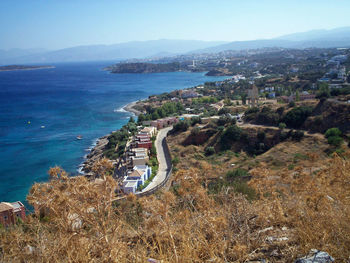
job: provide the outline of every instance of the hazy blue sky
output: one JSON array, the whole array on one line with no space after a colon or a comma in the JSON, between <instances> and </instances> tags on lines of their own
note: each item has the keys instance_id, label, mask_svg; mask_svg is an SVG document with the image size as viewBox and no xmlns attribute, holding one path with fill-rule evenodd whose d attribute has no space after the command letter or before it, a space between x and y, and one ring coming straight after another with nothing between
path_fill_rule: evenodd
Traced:
<instances>
[{"instance_id":1,"label":"hazy blue sky","mask_svg":"<svg viewBox=\"0 0 350 263\"><path fill-rule=\"evenodd\" d=\"M0 49L19 48L41 48L56 49L80 45L101 44L111 44L135 40L174 39L218 40L233 41L275 37L285 34L316 29L329 29L339 27L350 26L350 0L229 0L225 1L215 0L122 0L0 0Z\"/></svg>"}]
</instances>

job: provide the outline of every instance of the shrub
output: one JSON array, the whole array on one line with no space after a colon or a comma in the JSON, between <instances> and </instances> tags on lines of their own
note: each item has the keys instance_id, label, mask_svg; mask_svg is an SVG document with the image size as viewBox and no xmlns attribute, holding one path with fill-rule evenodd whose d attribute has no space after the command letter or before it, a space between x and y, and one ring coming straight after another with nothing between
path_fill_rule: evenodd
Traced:
<instances>
[{"instance_id":1,"label":"shrub","mask_svg":"<svg viewBox=\"0 0 350 263\"><path fill-rule=\"evenodd\" d=\"M342 132L337 128L331 128L326 131L325 136L328 140L328 143L333 146L338 147L342 144L343 140L342 136L341 138Z\"/></svg>"},{"instance_id":2,"label":"shrub","mask_svg":"<svg viewBox=\"0 0 350 263\"><path fill-rule=\"evenodd\" d=\"M296 102L293 101L289 102L288 107L293 108L291 107L295 107L295 103Z\"/></svg>"},{"instance_id":3,"label":"shrub","mask_svg":"<svg viewBox=\"0 0 350 263\"><path fill-rule=\"evenodd\" d=\"M339 147L342 143L343 142L343 138L339 136L331 136L328 138L328 142L331 146L332 145L336 147Z\"/></svg>"},{"instance_id":4,"label":"shrub","mask_svg":"<svg viewBox=\"0 0 350 263\"><path fill-rule=\"evenodd\" d=\"M182 120L180 121L174 125L173 130L174 132L183 131L187 131L187 130L189 127L189 122L186 120Z\"/></svg>"},{"instance_id":5,"label":"shrub","mask_svg":"<svg viewBox=\"0 0 350 263\"><path fill-rule=\"evenodd\" d=\"M279 124L279 129L283 130L284 129L286 128L286 124L282 122L280 123Z\"/></svg>"},{"instance_id":6,"label":"shrub","mask_svg":"<svg viewBox=\"0 0 350 263\"><path fill-rule=\"evenodd\" d=\"M222 108L218 111L218 115L223 115L229 113L229 109L227 108Z\"/></svg>"},{"instance_id":7,"label":"shrub","mask_svg":"<svg viewBox=\"0 0 350 263\"><path fill-rule=\"evenodd\" d=\"M176 155L176 157L172 159L172 163L175 167L179 162L179 159Z\"/></svg>"},{"instance_id":8,"label":"shrub","mask_svg":"<svg viewBox=\"0 0 350 263\"><path fill-rule=\"evenodd\" d=\"M310 116L311 112L312 112L312 108L310 107L301 106L301 107L294 108L291 110L284 116L283 121L284 122L288 125L287 126L295 128L300 128L308 116Z\"/></svg>"},{"instance_id":9,"label":"shrub","mask_svg":"<svg viewBox=\"0 0 350 263\"><path fill-rule=\"evenodd\" d=\"M235 180L239 178L241 178L248 175L248 173L245 169L239 168L237 168L237 169L229 171L226 174L226 179L229 180Z\"/></svg>"},{"instance_id":10,"label":"shrub","mask_svg":"<svg viewBox=\"0 0 350 263\"><path fill-rule=\"evenodd\" d=\"M197 123L200 124L202 123L202 121L200 117L192 117L191 120L191 126L193 126L197 124Z\"/></svg>"},{"instance_id":11,"label":"shrub","mask_svg":"<svg viewBox=\"0 0 350 263\"><path fill-rule=\"evenodd\" d=\"M198 135L200 132L200 128L198 127L196 127L191 130L191 135L194 136Z\"/></svg>"},{"instance_id":12,"label":"shrub","mask_svg":"<svg viewBox=\"0 0 350 263\"><path fill-rule=\"evenodd\" d=\"M304 136L304 132L302 131L292 131L291 134L292 139L298 141L300 141Z\"/></svg>"},{"instance_id":13,"label":"shrub","mask_svg":"<svg viewBox=\"0 0 350 263\"><path fill-rule=\"evenodd\" d=\"M209 156L210 155L214 154L215 152L215 151L214 147L210 146L208 147L206 147L205 150L205 155Z\"/></svg>"},{"instance_id":14,"label":"shrub","mask_svg":"<svg viewBox=\"0 0 350 263\"><path fill-rule=\"evenodd\" d=\"M217 121L217 125L220 126L224 126L224 125L229 123L231 122L231 118L230 118L227 116L220 116L220 117Z\"/></svg>"},{"instance_id":15,"label":"shrub","mask_svg":"<svg viewBox=\"0 0 350 263\"><path fill-rule=\"evenodd\" d=\"M256 191L245 182L239 181L235 181L234 186L233 184L234 190L235 192L240 193L246 196L247 200L251 201L257 198L257 196Z\"/></svg>"},{"instance_id":16,"label":"shrub","mask_svg":"<svg viewBox=\"0 0 350 263\"><path fill-rule=\"evenodd\" d=\"M242 132L241 128L235 125L230 125L230 126L226 128L221 136L220 141L223 148L226 149L230 148L231 143L237 141L241 138Z\"/></svg>"},{"instance_id":17,"label":"shrub","mask_svg":"<svg viewBox=\"0 0 350 263\"><path fill-rule=\"evenodd\" d=\"M332 128L328 129L325 133L325 137L328 138L332 136L341 136L342 134L342 132L337 128Z\"/></svg>"}]
</instances>

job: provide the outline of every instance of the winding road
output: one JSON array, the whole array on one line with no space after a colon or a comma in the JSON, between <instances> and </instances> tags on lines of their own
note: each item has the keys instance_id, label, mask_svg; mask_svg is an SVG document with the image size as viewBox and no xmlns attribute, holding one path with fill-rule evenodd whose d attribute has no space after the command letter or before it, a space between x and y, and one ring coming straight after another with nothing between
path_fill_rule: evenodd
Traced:
<instances>
[{"instance_id":1,"label":"winding road","mask_svg":"<svg viewBox=\"0 0 350 263\"><path fill-rule=\"evenodd\" d=\"M167 135L167 134L172 128L172 126L159 130L156 138L155 145L157 153L157 157L159 164L159 168L157 174L152 181L147 187L142 190L142 194L143 193L150 191L155 188L163 182L166 178L167 172L171 169L171 165L170 161L166 159L165 148L164 150L165 139Z\"/></svg>"}]
</instances>

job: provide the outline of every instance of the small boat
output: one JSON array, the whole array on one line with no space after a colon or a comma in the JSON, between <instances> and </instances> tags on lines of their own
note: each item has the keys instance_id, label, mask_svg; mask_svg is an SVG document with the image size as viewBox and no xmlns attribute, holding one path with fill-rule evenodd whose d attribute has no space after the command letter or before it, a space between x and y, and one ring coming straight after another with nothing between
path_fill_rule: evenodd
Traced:
<instances>
[{"instance_id":1,"label":"small boat","mask_svg":"<svg viewBox=\"0 0 350 263\"><path fill-rule=\"evenodd\" d=\"M78 135L76 138L76 139L81 140L82 139L82 135Z\"/></svg>"},{"instance_id":2,"label":"small boat","mask_svg":"<svg viewBox=\"0 0 350 263\"><path fill-rule=\"evenodd\" d=\"M46 126L41 126L42 129L46 128L44 127Z\"/></svg>"}]
</instances>

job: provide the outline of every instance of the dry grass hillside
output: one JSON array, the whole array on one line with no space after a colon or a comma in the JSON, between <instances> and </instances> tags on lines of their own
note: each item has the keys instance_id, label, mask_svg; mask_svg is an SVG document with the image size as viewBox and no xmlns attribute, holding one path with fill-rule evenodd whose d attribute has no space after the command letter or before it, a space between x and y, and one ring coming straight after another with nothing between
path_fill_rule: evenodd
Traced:
<instances>
[{"instance_id":1,"label":"dry grass hillside","mask_svg":"<svg viewBox=\"0 0 350 263\"><path fill-rule=\"evenodd\" d=\"M339 262L347 262L350 255L350 152L346 149L341 157L336 154L330 157L321 152L327 147L325 142L305 138L298 142L287 141L254 158L242 153L228 151L212 156L204 156L203 151L204 145L181 146L181 142L187 137L182 133L169 138L172 154L180 159L170 190L147 197L137 198L131 194L127 199L112 203L117 185L111 177L91 183L84 177L69 179L63 171L56 168L54 175L48 183L34 185L28 197L28 202L45 207L46 216L29 216L27 221L9 229L0 229L0 262L146 262L152 258L156 262L246 262L264 259L268 262L293 262L296 258L306 254L311 247L326 251ZM238 167L249 169L249 176L237 181L225 178L225 173Z\"/></svg>"}]
</instances>

